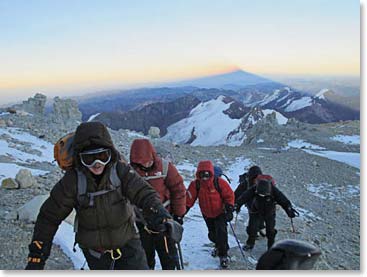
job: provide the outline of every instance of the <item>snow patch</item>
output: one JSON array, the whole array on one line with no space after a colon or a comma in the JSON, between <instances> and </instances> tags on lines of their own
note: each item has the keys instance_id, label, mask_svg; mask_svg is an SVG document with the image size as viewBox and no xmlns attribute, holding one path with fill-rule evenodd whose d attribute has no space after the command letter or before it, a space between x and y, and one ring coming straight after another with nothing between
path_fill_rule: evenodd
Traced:
<instances>
[{"instance_id":1,"label":"snow patch","mask_svg":"<svg viewBox=\"0 0 367 277\"><path fill-rule=\"evenodd\" d=\"M96 113L98 114L91 115L87 121L88 122L92 121L102 113Z\"/></svg>"},{"instance_id":2,"label":"snow patch","mask_svg":"<svg viewBox=\"0 0 367 277\"><path fill-rule=\"evenodd\" d=\"M89 269L87 262L85 265L84 264L85 260L85 258L81 250L78 245L75 246L76 252L73 252L73 249L75 234L73 230L73 226L65 222L62 222L59 227L56 233L54 238L53 243L60 246L63 252L70 258L73 263L74 267L74 269L79 269L84 265L84 270L85 269Z\"/></svg>"},{"instance_id":3,"label":"snow patch","mask_svg":"<svg viewBox=\"0 0 367 277\"><path fill-rule=\"evenodd\" d=\"M48 173L49 171L40 170L29 168L23 166L19 166L15 164L9 163L0 163L0 186L3 179L10 178L15 178L16 174L22 169L26 169L30 171L31 171L32 175L37 176L44 175Z\"/></svg>"},{"instance_id":4,"label":"snow patch","mask_svg":"<svg viewBox=\"0 0 367 277\"><path fill-rule=\"evenodd\" d=\"M308 152L307 153L323 157L344 163L356 168L360 169L360 153L347 152L327 151L316 151L305 149L302 150L306 152Z\"/></svg>"},{"instance_id":5,"label":"snow patch","mask_svg":"<svg viewBox=\"0 0 367 277\"><path fill-rule=\"evenodd\" d=\"M287 118L280 113L274 110L270 109L267 109L263 110L263 112L265 117L269 114L273 114L271 113L275 112L276 118L277 121L279 125L284 125L288 122L288 118Z\"/></svg>"},{"instance_id":6,"label":"snow patch","mask_svg":"<svg viewBox=\"0 0 367 277\"><path fill-rule=\"evenodd\" d=\"M329 138L335 141L341 142L345 144L354 145L359 145L360 143L360 136L358 135L336 135L336 136Z\"/></svg>"},{"instance_id":7,"label":"snow patch","mask_svg":"<svg viewBox=\"0 0 367 277\"><path fill-rule=\"evenodd\" d=\"M318 92L315 96L315 98L317 98L325 100L325 96L324 94L330 90L326 88L327 89L323 89Z\"/></svg>"},{"instance_id":8,"label":"snow patch","mask_svg":"<svg viewBox=\"0 0 367 277\"><path fill-rule=\"evenodd\" d=\"M285 112L291 112L302 109L308 106L311 106L312 104L312 98L307 96L306 96L296 100L292 101L285 109Z\"/></svg>"},{"instance_id":9,"label":"snow patch","mask_svg":"<svg viewBox=\"0 0 367 277\"><path fill-rule=\"evenodd\" d=\"M304 149L305 148L319 150L325 149L325 148L320 146L309 143L299 139L295 140L293 140L289 142L288 143L288 147L300 149ZM284 148L284 150L290 149L288 148Z\"/></svg>"}]
</instances>

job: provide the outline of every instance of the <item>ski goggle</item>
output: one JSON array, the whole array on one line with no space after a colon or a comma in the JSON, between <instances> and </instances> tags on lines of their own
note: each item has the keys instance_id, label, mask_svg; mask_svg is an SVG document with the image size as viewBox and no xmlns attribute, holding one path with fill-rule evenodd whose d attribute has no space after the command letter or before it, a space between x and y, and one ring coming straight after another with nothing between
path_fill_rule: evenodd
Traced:
<instances>
[{"instance_id":1,"label":"ski goggle","mask_svg":"<svg viewBox=\"0 0 367 277\"><path fill-rule=\"evenodd\" d=\"M81 163L85 166L89 168L93 167L98 163L102 164L104 166L110 162L111 158L111 149L100 148L88 151L83 152L78 155L80 155Z\"/></svg>"},{"instance_id":2,"label":"ski goggle","mask_svg":"<svg viewBox=\"0 0 367 277\"><path fill-rule=\"evenodd\" d=\"M200 171L199 174L198 173L200 179L206 180L210 178L212 174L211 173L210 171Z\"/></svg>"}]
</instances>

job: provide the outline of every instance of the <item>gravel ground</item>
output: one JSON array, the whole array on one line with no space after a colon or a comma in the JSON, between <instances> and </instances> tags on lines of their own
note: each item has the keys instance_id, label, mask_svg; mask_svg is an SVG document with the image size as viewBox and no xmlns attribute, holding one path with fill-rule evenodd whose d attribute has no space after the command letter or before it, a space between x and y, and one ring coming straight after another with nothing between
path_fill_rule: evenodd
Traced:
<instances>
[{"instance_id":1,"label":"gravel ground","mask_svg":"<svg viewBox=\"0 0 367 277\"><path fill-rule=\"evenodd\" d=\"M277 216L277 224L278 234L276 239L293 238L304 240L319 246L322 251L322 255L315 269L326 270L333 269L360 270L360 196L359 192L360 182L359 170L342 163L313 155L308 154L299 149L291 149L286 151L257 149L253 144L239 147L193 147L185 145L175 145L158 140L154 142L158 149L164 149L164 157L168 152L175 162L186 160L195 166L202 159L210 159L222 164L224 169L229 168L237 157L249 158L253 163L261 166L265 174L270 174L275 178L278 188L282 190L301 213L301 217L295 219L294 223L297 230L295 234L290 232L290 222L283 210L278 209ZM38 177L39 187L19 190L10 190L0 189L0 246L0 270L24 269L28 251L27 246L31 239L34 224L18 221L14 211L36 195L47 193L62 174L59 170L53 170L47 177L43 178ZM308 142L326 147L330 150L341 151L359 152L359 146L353 146L331 141L327 138L337 134L359 134L359 123L350 122L319 125L314 125L312 132L308 129L298 135ZM70 260L58 247L54 245L49 259L46 264L46 269L72 269L73 265ZM133 137L128 136L126 131L112 131L115 144L126 157ZM233 259L230 269L246 269L237 247L230 250ZM247 215L243 212L242 218L238 222L237 232L243 244L248 236L244 232ZM250 257L257 258L266 250L266 239L259 239ZM255 265L248 263L248 269L253 269ZM319 187L316 194L313 185ZM273 147L270 145L260 145L264 147ZM347 193L352 190L356 193Z\"/></svg>"}]
</instances>

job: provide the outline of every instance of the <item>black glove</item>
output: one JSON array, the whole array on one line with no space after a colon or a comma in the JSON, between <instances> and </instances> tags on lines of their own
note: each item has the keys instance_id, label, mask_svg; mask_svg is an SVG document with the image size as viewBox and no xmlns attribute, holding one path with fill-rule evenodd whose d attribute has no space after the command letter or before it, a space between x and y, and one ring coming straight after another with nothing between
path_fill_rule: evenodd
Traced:
<instances>
[{"instance_id":1,"label":"black glove","mask_svg":"<svg viewBox=\"0 0 367 277\"><path fill-rule=\"evenodd\" d=\"M166 228L166 232L168 236L169 237L175 242L179 243L182 239L183 230L184 230L181 224L180 224L174 220L168 220L165 224Z\"/></svg>"},{"instance_id":2,"label":"black glove","mask_svg":"<svg viewBox=\"0 0 367 277\"><path fill-rule=\"evenodd\" d=\"M181 225L183 225L183 215L182 217L175 215L173 215L173 220L174 220L180 224Z\"/></svg>"},{"instance_id":3,"label":"black glove","mask_svg":"<svg viewBox=\"0 0 367 277\"><path fill-rule=\"evenodd\" d=\"M236 203L234 204L234 208L233 208L236 213L239 213L241 209L241 206Z\"/></svg>"},{"instance_id":4,"label":"black glove","mask_svg":"<svg viewBox=\"0 0 367 277\"><path fill-rule=\"evenodd\" d=\"M295 209L290 206L286 209L286 212L288 216L288 217L293 218L297 216L295 215L299 213L295 210Z\"/></svg>"},{"instance_id":5,"label":"black glove","mask_svg":"<svg viewBox=\"0 0 367 277\"><path fill-rule=\"evenodd\" d=\"M172 217L168 212L163 206L164 205L158 205L160 206L148 208L150 209L149 210L145 212L145 216L148 226L148 228L154 231L160 232L164 232L166 231L166 227L164 223L169 219L172 219Z\"/></svg>"},{"instance_id":6,"label":"black glove","mask_svg":"<svg viewBox=\"0 0 367 277\"><path fill-rule=\"evenodd\" d=\"M28 270L43 270L45 265L45 261L46 261L50 253L51 247L51 243L45 243L41 241L32 241L32 242L29 246L29 250L28 261L27 265L25 269Z\"/></svg>"},{"instance_id":7,"label":"black glove","mask_svg":"<svg viewBox=\"0 0 367 277\"><path fill-rule=\"evenodd\" d=\"M225 212L226 222L228 222L232 221L233 217L233 209L234 209L233 205L227 204L225 206Z\"/></svg>"}]
</instances>

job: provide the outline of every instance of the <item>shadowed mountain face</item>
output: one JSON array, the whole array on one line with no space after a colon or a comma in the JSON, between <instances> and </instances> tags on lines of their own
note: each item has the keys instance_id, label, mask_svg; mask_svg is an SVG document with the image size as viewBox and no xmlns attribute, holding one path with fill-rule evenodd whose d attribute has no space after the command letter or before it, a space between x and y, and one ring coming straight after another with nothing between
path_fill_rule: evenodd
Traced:
<instances>
[{"instance_id":1,"label":"shadowed mountain face","mask_svg":"<svg viewBox=\"0 0 367 277\"><path fill-rule=\"evenodd\" d=\"M230 72L223 74L219 74L205 77L186 80L170 83L164 85L168 87L176 86L174 87L187 86L192 86L200 88L208 88L206 89L213 88L222 89L237 90L244 87L252 85L256 85L266 83L272 83L273 81L251 73L240 70Z\"/></svg>"},{"instance_id":2,"label":"shadowed mountain face","mask_svg":"<svg viewBox=\"0 0 367 277\"><path fill-rule=\"evenodd\" d=\"M164 135L167 131L167 127L172 124L188 116L191 110L200 103L200 100L193 96L189 95L190 96L185 96L173 101L167 102L161 102L149 104L136 110L119 113L113 112L102 112L96 119L102 122L111 128L116 130L121 129L126 129L138 131L147 134L151 126L159 127L162 135Z\"/></svg>"}]
</instances>

